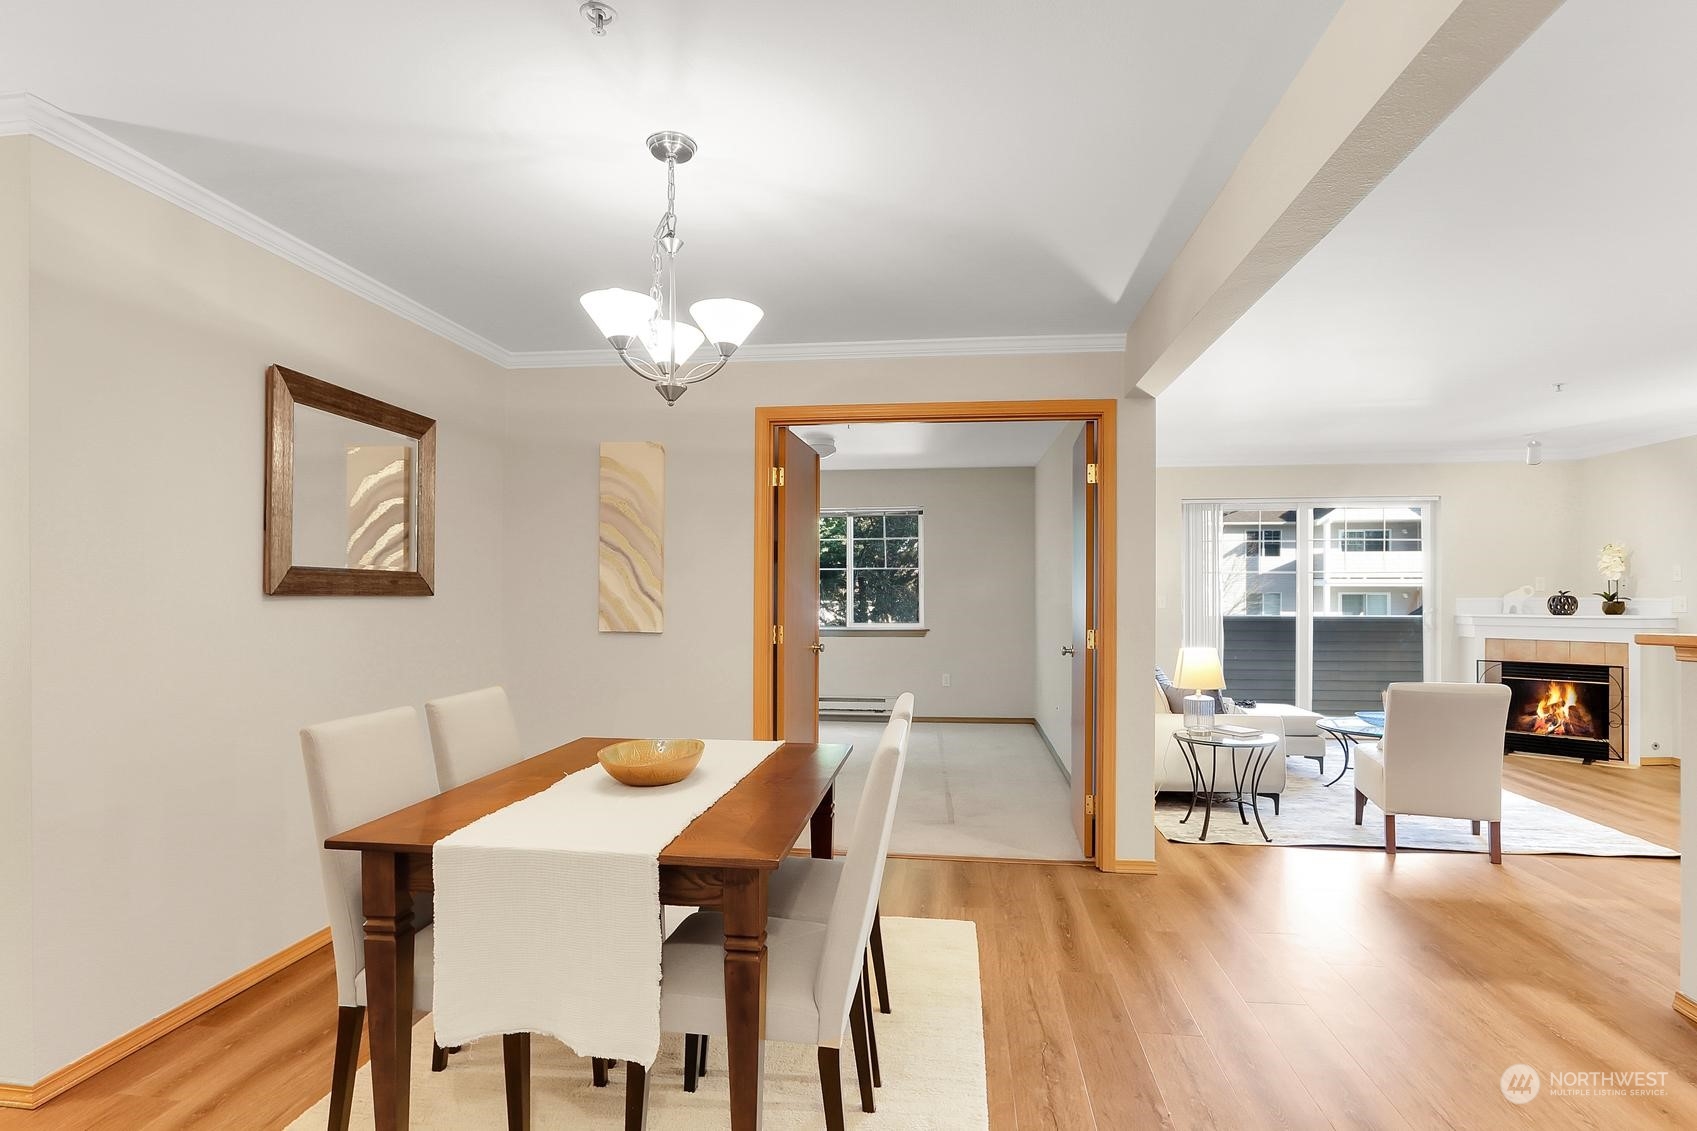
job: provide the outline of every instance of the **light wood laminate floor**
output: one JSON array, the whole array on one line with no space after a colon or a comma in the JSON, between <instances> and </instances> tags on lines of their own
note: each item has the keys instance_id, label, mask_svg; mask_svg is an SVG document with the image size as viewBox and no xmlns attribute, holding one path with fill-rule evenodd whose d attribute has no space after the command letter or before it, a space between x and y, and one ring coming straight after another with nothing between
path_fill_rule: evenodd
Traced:
<instances>
[{"instance_id":1,"label":"light wood laminate floor","mask_svg":"<svg viewBox=\"0 0 1697 1131\"><path fill-rule=\"evenodd\" d=\"M1672 1012L1678 938L1677 862L1665 860L1510 856L1499 869L1480 856L1404 851L1393 860L1371 851L1161 844L1158 877L1107 876L1079 866L892 860L882 903L886 914L970 918L979 924L992 1122L997 1129L1254 1128L1671 1128L1697 1125L1697 1030ZM328 950L307 959L34 1113L0 1112L0 1131L101 1128L272 1128L283 1124L327 1091L335 1007ZM1511 758L1509 788L1666 844L1676 837L1677 769L1627 771ZM1516 1061L1541 1071L1668 1071L1665 1096L1552 1096L1549 1089L1522 1108L1501 1098L1499 1074ZM893 971L895 1008L902 1008L900 971Z\"/></svg>"}]
</instances>

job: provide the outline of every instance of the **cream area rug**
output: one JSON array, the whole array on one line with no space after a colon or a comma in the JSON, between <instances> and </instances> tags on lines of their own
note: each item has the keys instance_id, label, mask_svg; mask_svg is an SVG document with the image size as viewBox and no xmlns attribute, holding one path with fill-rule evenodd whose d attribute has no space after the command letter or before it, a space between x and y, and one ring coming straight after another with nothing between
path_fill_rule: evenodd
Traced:
<instances>
[{"instance_id":1,"label":"cream area rug","mask_svg":"<svg viewBox=\"0 0 1697 1131\"><path fill-rule=\"evenodd\" d=\"M841 1080L848 1128L952 1131L988 1127L985 1057L976 929L971 922L888 917L882 923L894 1012L875 1019L883 1086L876 1091L877 1113L861 1113L851 1047L845 1042ZM504 1131L506 1124L501 1040L481 1040L451 1058L446 1072L429 1072L432 1026L428 1017L416 1026L412 1041L411 1127L416 1131ZM623 1127L624 1066L615 1070L608 1088L592 1088L589 1063L556 1042L538 1038L532 1052L533 1131ZM650 1087L648 1127L653 1131L694 1130L729 1126L727 1078L722 1040L710 1042L709 1071L693 1095L682 1091L682 1036L665 1035ZM824 1125L815 1048L768 1042L765 1061L764 1124L769 1130L816 1129ZM352 1127L372 1126L369 1066L359 1070L353 1102ZM319 1131L327 1125L328 1094L289 1126L290 1131Z\"/></svg>"},{"instance_id":2,"label":"cream area rug","mask_svg":"<svg viewBox=\"0 0 1697 1131\"><path fill-rule=\"evenodd\" d=\"M1287 761L1287 781L1278 816L1269 798L1260 798L1260 816L1273 845L1365 847L1382 850L1384 841L1383 812L1369 802L1360 827L1354 824L1353 766L1335 786L1323 786L1311 760L1292 758ZM1563 854L1601 856L1678 857L1678 852L1506 790L1503 794L1503 851L1508 854ZM1475 837L1468 821L1412 816L1397 817L1397 847L1484 853L1489 849L1484 829ZM1184 819L1189 793L1160 793L1154 812L1158 829L1170 842L1198 842L1203 825L1201 801L1187 823ZM1243 808L1249 824L1240 821L1236 805L1216 801L1206 843L1265 844L1247 803ZM1334 762L1324 781L1336 774Z\"/></svg>"}]
</instances>

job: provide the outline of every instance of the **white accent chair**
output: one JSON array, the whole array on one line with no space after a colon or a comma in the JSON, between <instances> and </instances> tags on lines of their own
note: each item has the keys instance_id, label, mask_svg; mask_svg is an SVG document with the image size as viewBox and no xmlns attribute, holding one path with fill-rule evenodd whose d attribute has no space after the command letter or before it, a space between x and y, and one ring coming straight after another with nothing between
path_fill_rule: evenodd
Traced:
<instances>
[{"instance_id":1,"label":"white accent chair","mask_svg":"<svg viewBox=\"0 0 1697 1131\"><path fill-rule=\"evenodd\" d=\"M873 758L851 835L851 846L825 923L769 917L767 931L766 1039L817 1046L826 1128L839 1131L844 1127L839 1051L846 1033L852 1035L863 1111L874 1112L865 988L865 960L887 855L905 757L905 722L893 720ZM661 1022L662 1031L722 1036L726 1027L723 921L719 913L701 912L687 920L663 946ZM627 1126L642 1126L649 1085L645 1068L627 1062Z\"/></svg>"},{"instance_id":2,"label":"white accent chair","mask_svg":"<svg viewBox=\"0 0 1697 1131\"><path fill-rule=\"evenodd\" d=\"M770 914L780 918L824 922L828 918L844 866L841 858L819 859L808 857L792 857L783 863L769 881L768 905ZM875 912L870 943L871 961L881 1012L889 1015L891 1009L881 931L881 914ZM891 723L901 722L904 727L899 739L905 752L909 738L915 703L914 694L907 692L899 696L892 711ZM884 739L889 740L892 731L886 729ZM854 848L852 841L848 849L852 855Z\"/></svg>"},{"instance_id":3,"label":"white accent chair","mask_svg":"<svg viewBox=\"0 0 1697 1131\"><path fill-rule=\"evenodd\" d=\"M516 763L524 757L515 721L504 687L493 686L426 702L425 708L439 781L443 790L451 789Z\"/></svg>"},{"instance_id":4,"label":"white accent chair","mask_svg":"<svg viewBox=\"0 0 1697 1131\"><path fill-rule=\"evenodd\" d=\"M1510 691L1504 684L1392 683L1385 693L1386 721L1380 744L1357 746L1355 773L1355 823L1361 826L1366 802L1373 801L1385 814L1385 852L1396 852L1396 817L1400 814L1469 819L1476 836L1482 822L1488 822L1490 862L1501 865L1502 767Z\"/></svg>"}]
</instances>

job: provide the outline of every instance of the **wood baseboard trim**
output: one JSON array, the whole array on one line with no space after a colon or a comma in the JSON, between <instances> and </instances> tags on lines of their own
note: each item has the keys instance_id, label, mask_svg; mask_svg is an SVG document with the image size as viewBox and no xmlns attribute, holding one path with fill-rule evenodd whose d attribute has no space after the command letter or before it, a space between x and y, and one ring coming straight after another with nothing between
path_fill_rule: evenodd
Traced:
<instances>
[{"instance_id":1,"label":"wood baseboard trim","mask_svg":"<svg viewBox=\"0 0 1697 1131\"><path fill-rule=\"evenodd\" d=\"M33 1085L0 1085L0 1108L36 1109L73 1087L128 1056L329 944L331 932L325 928L245 969L191 999L46 1076Z\"/></svg>"},{"instance_id":2,"label":"wood baseboard trim","mask_svg":"<svg viewBox=\"0 0 1697 1131\"><path fill-rule=\"evenodd\" d=\"M1697 1026L1697 1002L1677 990L1673 998L1673 1007L1676 1013L1692 1024Z\"/></svg>"},{"instance_id":3,"label":"wood baseboard trim","mask_svg":"<svg viewBox=\"0 0 1697 1131\"><path fill-rule=\"evenodd\" d=\"M1147 860L1114 860L1101 870L1116 874L1139 875L1157 875L1157 862L1152 859Z\"/></svg>"},{"instance_id":4,"label":"wood baseboard trim","mask_svg":"<svg viewBox=\"0 0 1697 1131\"><path fill-rule=\"evenodd\" d=\"M1671 756L1641 757L1639 765L1644 767L1667 766L1680 766L1680 758Z\"/></svg>"},{"instance_id":5,"label":"wood baseboard trim","mask_svg":"<svg viewBox=\"0 0 1697 1131\"><path fill-rule=\"evenodd\" d=\"M970 856L942 854L890 852L888 858L921 861L938 861L968 863L1021 864L1053 866L1093 867L1093 861L1081 859ZM811 857L810 850L800 847L793 847L788 855L792 857ZM846 851L838 850L833 855L838 859L846 857Z\"/></svg>"}]
</instances>

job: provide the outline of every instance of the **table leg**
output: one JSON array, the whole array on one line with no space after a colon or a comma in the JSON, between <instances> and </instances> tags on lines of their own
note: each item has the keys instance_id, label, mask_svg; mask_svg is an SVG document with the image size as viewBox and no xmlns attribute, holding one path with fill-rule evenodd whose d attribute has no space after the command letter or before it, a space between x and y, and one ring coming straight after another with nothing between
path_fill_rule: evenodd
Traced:
<instances>
[{"instance_id":1,"label":"table leg","mask_svg":"<svg viewBox=\"0 0 1697 1131\"><path fill-rule=\"evenodd\" d=\"M412 896L407 889L405 860L391 852L369 851L362 853L362 899L365 918L365 968L367 988L370 1059L375 1125L378 1131L401 1131L409 1125L410 1060L414 975L414 926L412 922Z\"/></svg>"},{"instance_id":2,"label":"table leg","mask_svg":"<svg viewBox=\"0 0 1697 1131\"><path fill-rule=\"evenodd\" d=\"M1200 767L1188 745L1180 740L1178 744L1185 762L1187 770L1190 774L1192 783L1190 798L1186 813L1179 823L1186 823L1193 813L1201 786Z\"/></svg>"},{"instance_id":3,"label":"table leg","mask_svg":"<svg viewBox=\"0 0 1697 1131\"><path fill-rule=\"evenodd\" d=\"M1339 735L1339 739L1343 755L1343 764L1336 777L1331 781L1324 784L1329 787L1338 783L1350 767L1351 738Z\"/></svg>"},{"instance_id":4,"label":"table leg","mask_svg":"<svg viewBox=\"0 0 1697 1131\"><path fill-rule=\"evenodd\" d=\"M724 873L723 905L725 960L726 1044L728 1058L732 1131L756 1131L762 1124L762 1097L767 952L766 945L768 872L758 869L727 869ZM818 842L818 814L815 818L815 846Z\"/></svg>"},{"instance_id":5,"label":"table leg","mask_svg":"<svg viewBox=\"0 0 1697 1131\"><path fill-rule=\"evenodd\" d=\"M1271 838L1266 832L1260 816L1258 806L1259 784L1266 769L1270 764L1277 747L1268 747L1263 751L1252 751L1251 756L1253 772L1250 788L1251 807L1258 828L1266 841L1271 844Z\"/></svg>"},{"instance_id":6,"label":"table leg","mask_svg":"<svg viewBox=\"0 0 1697 1131\"><path fill-rule=\"evenodd\" d=\"M827 790L811 819L811 857L816 858L827 859L833 856L834 787Z\"/></svg>"},{"instance_id":7,"label":"table leg","mask_svg":"<svg viewBox=\"0 0 1697 1131\"><path fill-rule=\"evenodd\" d=\"M1204 802L1204 819L1202 831L1199 839L1205 841L1208 833L1217 782L1218 747L1212 747L1212 754L1207 796Z\"/></svg>"}]
</instances>

